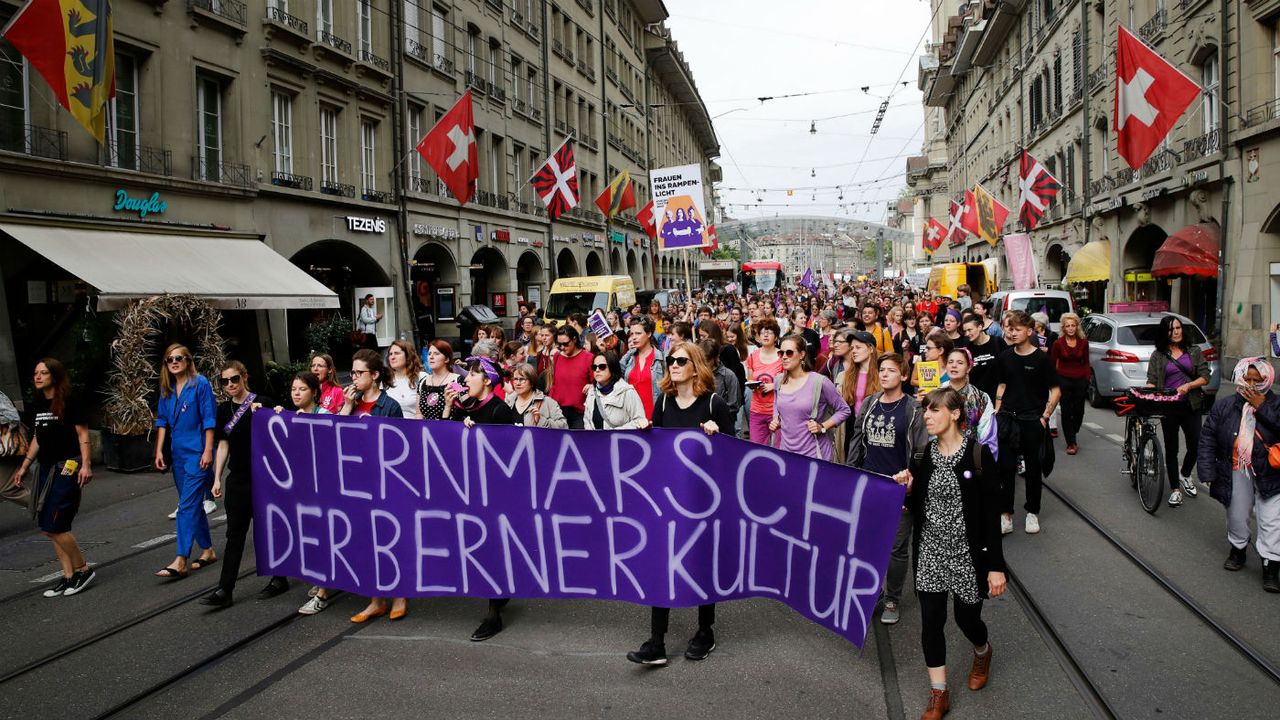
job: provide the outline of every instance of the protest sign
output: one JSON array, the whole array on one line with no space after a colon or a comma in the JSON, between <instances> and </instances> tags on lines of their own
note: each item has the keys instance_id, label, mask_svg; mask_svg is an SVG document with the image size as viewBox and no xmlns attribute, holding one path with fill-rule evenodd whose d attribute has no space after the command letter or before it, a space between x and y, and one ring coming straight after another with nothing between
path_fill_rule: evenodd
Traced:
<instances>
[{"instance_id":1,"label":"protest sign","mask_svg":"<svg viewBox=\"0 0 1280 720\"><path fill-rule=\"evenodd\" d=\"M941 363L938 361L922 361L917 363L919 381L918 388L920 391L927 392L938 389L941 384Z\"/></svg>"},{"instance_id":2,"label":"protest sign","mask_svg":"<svg viewBox=\"0 0 1280 720\"><path fill-rule=\"evenodd\" d=\"M884 477L698 430L568 431L492 425L467 428L456 422L264 412L253 414L254 535L259 574L289 576L367 596L398 597L441 596L614 599L655 606L680 607L751 597L771 597L861 646L877 600L904 497L904 489Z\"/></svg>"},{"instance_id":3,"label":"protest sign","mask_svg":"<svg viewBox=\"0 0 1280 720\"><path fill-rule=\"evenodd\" d=\"M588 327L589 331L597 336L598 340L602 341L613 336L613 332L609 325L602 309L596 308L592 312L588 317Z\"/></svg>"},{"instance_id":4,"label":"protest sign","mask_svg":"<svg viewBox=\"0 0 1280 720\"><path fill-rule=\"evenodd\" d=\"M654 169L650 175L653 204L653 214L658 241L658 249L662 251L708 247L712 242L709 234L700 164Z\"/></svg>"}]
</instances>

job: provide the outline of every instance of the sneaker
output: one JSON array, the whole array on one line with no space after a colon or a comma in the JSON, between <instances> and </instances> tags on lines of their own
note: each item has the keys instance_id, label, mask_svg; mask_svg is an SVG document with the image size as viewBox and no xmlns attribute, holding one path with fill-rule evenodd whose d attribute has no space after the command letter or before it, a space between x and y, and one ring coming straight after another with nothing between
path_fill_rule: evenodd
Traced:
<instances>
[{"instance_id":1,"label":"sneaker","mask_svg":"<svg viewBox=\"0 0 1280 720\"><path fill-rule=\"evenodd\" d=\"M1196 486L1196 481L1189 476L1181 476L1181 485L1182 491L1187 497L1196 498L1198 494L1198 490Z\"/></svg>"},{"instance_id":2,"label":"sneaker","mask_svg":"<svg viewBox=\"0 0 1280 720\"><path fill-rule=\"evenodd\" d=\"M1076 455L1078 451L1078 446L1075 442L1067 444L1066 453L1069 455Z\"/></svg>"},{"instance_id":3,"label":"sneaker","mask_svg":"<svg viewBox=\"0 0 1280 720\"><path fill-rule=\"evenodd\" d=\"M43 592L43 597L48 598L63 596L70 584L73 578L61 577L56 581L54 585Z\"/></svg>"},{"instance_id":4,"label":"sneaker","mask_svg":"<svg viewBox=\"0 0 1280 720\"><path fill-rule=\"evenodd\" d=\"M203 508L206 515L212 515L217 509L216 503L212 500L205 500L203 504Z\"/></svg>"},{"instance_id":5,"label":"sneaker","mask_svg":"<svg viewBox=\"0 0 1280 720\"><path fill-rule=\"evenodd\" d=\"M665 666L668 662L664 643L648 640L643 643L639 650L626 653L626 658L631 662L639 664L657 666Z\"/></svg>"},{"instance_id":6,"label":"sneaker","mask_svg":"<svg viewBox=\"0 0 1280 720\"><path fill-rule=\"evenodd\" d=\"M1037 515L1033 513L1028 513L1025 519L1024 530L1026 534L1036 534L1040 532L1040 526Z\"/></svg>"},{"instance_id":7,"label":"sneaker","mask_svg":"<svg viewBox=\"0 0 1280 720\"><path fill-rule=\"evenodd\" d=\"M83 591L96 577L96 572L90 567L84 571L75 573L69 581L69 585L64 589L64 595L71 596Z\"/></svg>"},{"instance_id":8,"label":"sneaker","mask_svg":"<svg viewBox=\"0 0 1280 720\"><path fill-rule=\"evenodd\" d=\"M177 516L178 512L178 508L175 508L167 517L171 520L175 520Z\"/></svg>"},{"instance_id":9,"label":"sneaker","mask_svg":"<svg viewBox=\"0 0 1280 720\"><path fill-rule=\"evenodd\" d=\"M1171 492L1167 502L1169 506L1173 507L1180 506L1183 502L1183 496L1182 492L1178 490L1175 490Z\"/></svg>"},{"instance_id":10,"label":"sneaker","mask_svg":"<svg viewBox=\"0 0 1280 720\"><path fill-rule=\"evenodd\" d=\"M302 615L314 615L324 610L328 607L328 600L317 595L311 597L297 612Z\"/></svg>"},{"instance_id":11,"label":"sneaker","mask_svg":"<svg viewBox=\"0 0 1280 720\"><path fill-rule=\"evenodd\" d=\"M1012 514L1002 514L1000 522L1001 524L1001 531L1002 535L1007 535L1013 533L1014 529Z\"/></svg>"},{"instance_id":12,"label":"sneaker","mask_svg":"<svg viewBox=\"0 0 1280 720\"><path fill-rule=\"evenodd\" d=\"M881 623L885 625L890 625L897 624L900 620L900 610L897 602L890 601L885 603L881 616Z\"/></svg>"},{"instance_id":13,"label":"sneaker","mask_svg":"<svg viewBox=\"0 0 1280 720\"><path fill-rule=\"evenodd\" d=\"M686 659L693 661L697 661L705 659L716 647L713 630L709 629L699 629L690 640L684 655Z\"/></svg>"},{"instance_id":14,"label":"sneaker","mask_svg":"<svg viewBox=\"0 0 1280 720\"><path fill-rule=\"evenodd\" d=\"M321 587L319 586L313 586L309 589L307 594L308 598L315 598L321 589Z\"/></svg>"}]
</instances>

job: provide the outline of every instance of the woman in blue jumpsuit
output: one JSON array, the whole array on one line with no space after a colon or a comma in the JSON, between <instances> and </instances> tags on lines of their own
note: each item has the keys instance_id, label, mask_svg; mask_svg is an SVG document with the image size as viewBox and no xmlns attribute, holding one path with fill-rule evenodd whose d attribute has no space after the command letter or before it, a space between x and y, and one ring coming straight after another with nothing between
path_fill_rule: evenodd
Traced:
<instances>
[{"instance_id":1,"label":"woman in blue jumpsuit","mask_svg":"<svg viewBox=\"0 0 1280 720\"><path fill-rule=\"evenodd\" d=\"M177 553L174 562L156 573L157 577L178 578L187 576L187 559L194 541L203 551L195 564L196 570L215 561L208 520L203 508L203 499L211 487L216 404L211 384L206 378L196 372L190 351L182 344L173 344L166 350L161 371L161 390L156 419L157 435L155 467L163 472L168 466L163 452L167 434L171 439L171 462L179 500L176 519Z\"/></svg>"}]
</instances>

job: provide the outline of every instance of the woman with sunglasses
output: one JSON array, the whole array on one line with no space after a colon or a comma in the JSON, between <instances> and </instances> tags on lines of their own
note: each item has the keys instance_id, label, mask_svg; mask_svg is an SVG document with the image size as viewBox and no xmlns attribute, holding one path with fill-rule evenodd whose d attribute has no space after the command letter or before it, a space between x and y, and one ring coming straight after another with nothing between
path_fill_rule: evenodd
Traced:
<instances>
[{"instance_id":1,"label":"woman with sunglasses","mask_svg":"<svg viewBox=\"0 0 1280 720\"><path fill-rule=\"evenodd\" d=\"M653 427L692 429L697 427L710 436L732 427L734 420L729 407L715 392L715 381L708 359L696 344L688 343L673 351L669 357L666 374L660 383L661 393L655 402ZM651 635L638 650L627 653L627 659L634 663L659 666L667 664L665 640L670 614L670 608L652 607L651 612ZM705 659L716 647L713 629L715 618L715 603L698 606L698 630L688 643L685 658L694 661Z\"/></svg>"},{"instance_id":2,"label":"woman with sunglasses","mask_svg":"<svg viewBox=\"0 0 1280 720\"><path fill-rule=\"evenodd\" d=\"M176 518L177 553L174 561L154 574L163 578L182 578L188 576L187 562L193 543L201 548L200 562L208 562L216 558L213 551L208 519L203 507L205 494L211 489L216 417L216 404L211 383L195 370L190 350L176 342L166 349L160 375L160 397L155 424L158 430L154 464L162 472L172 466L179 501ZM166 441L169 441L171 458L165 458Z\"/></svg>"},{"instance_id":3,"label":"woman with sunglasses","mask_svg":"<svg viewBox=\"0 0 1280 720\"><path fill-rule=\"evenodd\" d=\"M342 387L337 382L337 370L333 359L328 353L317 353L312 356L310 363L310 370L317 378L320 384L318 399L318 405L328 413L335 414L339 412L344 402Z\"/></svg>"},{"instance_id":4,"label":"woman with sunglasses","mask_svg":"<svg viewBox=\"0 0 1280 720\"><path fill-rule=\"evenodd\" d=\"M770 444L781 449L830 462L834 456L831 430L846 421L851 413L850 407L832 382L820 374L809 371L808 358L803 337L793 335L783 338L778 353L782 363L784 375L779 387L769 430L773 437Z\"/></svg>"},{"instance_id":5,"label":"woman with sunglasses","mask_svg":"<svg viewBox=\"0 0 1280 720\"><path fill-rule=\"evenodd\" d=\"M585 428L591 430L642 429L649 425L639 393L626 380L617 354L610 351L593 353L591 364L592 381L587 391L584 418Z\"/></svg>"}]
</instances>

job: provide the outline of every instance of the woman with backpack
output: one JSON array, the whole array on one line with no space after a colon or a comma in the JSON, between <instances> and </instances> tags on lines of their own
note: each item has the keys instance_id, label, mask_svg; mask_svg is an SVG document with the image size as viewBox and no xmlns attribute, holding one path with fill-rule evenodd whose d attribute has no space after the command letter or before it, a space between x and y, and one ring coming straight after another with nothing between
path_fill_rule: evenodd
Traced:
<instances>
[{"instance_id":1,"label":"woman with backpack","mask_svg":"<svg viewBox=\"0 0 1280 720\"><path fill-rule=\"evenodd\" d=\"M803 337L792 335L782 338L778 352L783 368L769 430L772 436L770 444L781 449L819 459L830 461L835 456L831 431L849 417L851 409L833 383L821 374L811 371Z\"/></svg>"}]
</instances>

